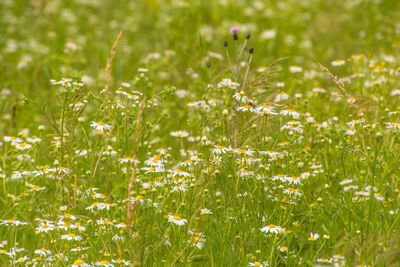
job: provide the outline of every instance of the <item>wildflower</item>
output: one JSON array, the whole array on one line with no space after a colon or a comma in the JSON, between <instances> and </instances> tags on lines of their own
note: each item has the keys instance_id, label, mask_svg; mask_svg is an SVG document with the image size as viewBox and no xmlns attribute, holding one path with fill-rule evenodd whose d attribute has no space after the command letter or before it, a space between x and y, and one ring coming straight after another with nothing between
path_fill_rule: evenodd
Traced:
<instances>
[{"instance_id":1,"label":"wildflower","mask_svg":"<svg viewBox=\"0 0 400 267\"><path fill-rule=\"evenodd\" d=\"M290 109L285 109L287 110L281 110L279 114L285 116L289 116L294 118L298 118L300 117L300 113L294 110Z\"/></svg>"},{"instance_id":2,"label":"wildflower","mask_svg":"<svg viewBox=\"0 0 400 267\"><path fill-rule=\"evenodd\" d=\"M96 223L99 225L112 225L112 223L108 218L102 219L104 218L99 218L101 219L96 220Z\"/></svg>"},{"instance_id":3,"label":"wildflower","mask_svg":"<svg viewBox=\"0 0 400 267\"><path fill-rule=\"evenodd\" d=\"M120 158L119 161L121 163L134 163L134 161L137 165L139 162L140 161L133 159L135 158L129 157L122 157L124 158Z\"/></svg>"},{"instance_id":4,"label":"wildflower","mask_svg":"<svg viewBox=\"0 0 400 267\"><path fill-rule=\"evenodd\" d=\"M159 167L144 167L140 169L146 171L146 173L156 173L165 172L165 171L164 167L160 166L162 167L158 166Z\"/></svg>"},{"instance_id":5,"label":"wildflower","mask_svg":"<svg viewBox=\"0 0 400 267\"><path fill-rule=\"evenodd\" d=\"M28 261L30 259L26 256L24 256L19 258L14 262L17 263L24 263Z\"/></svg>"},{"instance_id":6,"label":"wildflower","mask_svg":"<svg viewBox=\"0 0 400 267\"><path fill-rule=\"evenodd\" d=\"M247 103L249 100L246 96L243 91L239 91L241 92L236 92L233 96L234 99L239 102L243 103Z\"/></svg>"},{"instance_id":7,"label":"wildflower","mask_svg":"<svg viewBox=\"0 0 400 267\"><path fill-rule=\"evenodd\" d=\"M125 241L125 237L118 234L115 234L111 239L113 240L111 241L117 241L115 242L121 241Z\"/></svg>"},{"instance_id":8,"label":"wildflower","mask_svg":"<svg viewBox=\"0 0 400 267\"><path fill-rule=\"evenodd\" d=\"M240 111L244 112L248 111L252 112L256 112L256 110L253 106L249 104L245 104L245 105L237 107L237 110Z\"/></svg>"},{"instance_id":9,"label":"wildflower","mask_svg":"<svg viewBox=\"0 0 400 267\"><path fill-rule=\"evenodd\" d=\"M251 176L255 175L254 174L254 172L252 171L248 171L244 169L241 169L238 173L237 171L237 175L240 177L245 178Z\"/></svg>"},{"instance_id":10,"label":"wildflower","mask_svg":"<svg viewBox=\"0 0 400 267\"><path fill-rule=\"evenodd\" d=\"M266 267L270 265L266 262L262 262L256 261L254 262L250 262L248 265L248 267Z\"/></svg>"},{"instance_id":11,"label":"wildflower","mask_svg":"<svg viewBox=\"0 0 400 267\"><path fill-rule=\"evenodd\" d=\"M262 231L260 232L267 233L271 233L276 234L280 233L283 229L282 227L274 224L270 224L260 229Z\"/></svg>"},{"instance_id":12,"label":"wildflower","mask_svg":"<svg viewBox=\"0 0 400 267\"><path fill-rule=\"evenodd\" d=\"M30 192L35 192L45 190L45 187L40 187L40 186L27 183L26 184L26 185L29 189Z\"/></svg>"},{"instance_id":13,"label":"wildflower","mask_svg":"<svg viewBox=\"0 0 400 267\"><path fill-rule=\"evenodd\" d=\"M218 82L217 86L219 89L224 88L228 88L234 90L235 90L241 85L238 83L234 82L230 79L223 79L219 84Z\"/></svg>"},{"instance_id":14,"label":"wildflower","mask_svg":"<svg viewBox=\"0 0 400 267\"><path fill-rule=\"evenodd\" d=\"M112 147L108 145L106 149L106 151L102 152L102 155L106 155L113 156L117 154L118 153L114 150L113 149Z\"/></svg>"},{"instance_id":15,"label":"wildflower","mask_svg":"<svg viewBox=\"0 0 400 267\"><path fill-rule=\"evenodd\" d=\"M189 235L190 233L192 237L190 241L191 245L191 246L196 247L199 249L202 249L204 246L206 241L204 233L200 232L196 232L189 230Z\"/></svg>"},{"instance_id":16,"label":"wildflower","mask_svg":"<svg viewBox=\"0 0 400 267\"><path fill-rule=\"evenodd\" d=\"M253 156L253 153L255 153L251 150L244 148L237 148L239 149L235 149L234 152L235 154L242 155Z\"/></svg>"},{"instance_id":17,"label":"wildflower","mask_svg":"<svg viewBox=\"0 0 400 267\"><path fill-rule=\"evenodd\" d=\"M176 89L175 94L178 98L184 98L188 96L189 95L189 91L182 89L178 90L177 91Z\"/></svg>"},{"instance_id":18,"label":"wildflower","mask_svg":"<svg viewBox=\"0 0 400 267\"><path fill-rule=\"evenodd\" d=\"M279 251L283 253L288 251L288 247L284 246L278 246L278 251Z\"/></svg>"},{"instance_id":19,"label":"wildflower","mask_svg":"<svg viewBox=\"0 0 400 267\"><path fill-rule=\"evenodd\" d=\"M90 206L85 209L88 210L94 210L96 208L99 210L105 210L103 209L109 210L109 209L111 206L111 204L109 203L95 202L90 205Z\"/></svg>"},{"instance_id":20,"label":"wildflower","mask_svg":"<svg viewBox=\"0 0 400 267\"><path fill-rule=\"evenodd\" d=\"M297 121L290 121L281 127L281 131L287 130L288 131L288 135L292 136L293 135L296 133L298 134L302 134L303 132L303 125L301 125L301 123Z\"/></svg>"},{"instance_id":21,"label":"wildflower","mask_svg":"<svg viewBox=\"0 0 400 267\"><path fill-rule=\"evenodd\" d=\"M10 219L6 220L2 220L0 223L0 225L14 226L18 226L27 225L27 223L22 221Z\"/></svg>"},{"instance_id":22,"label":"wildflower","mask_svg":"<svg viewBox=\"0 0 400 267\"><path fill-rule=\"evenodd\" d=\"M23 142L21 138L16 137L12 136L4 136L3 138L4 142L9 143L7 142L16 143L21 143Z\"/></svg>"},{"instance_id":23,"label":"wildflower","mask_svg":"<svg viewBox=\"0 0 400 267\"><path fill-rule=\"evenodd\" d=\"M211 215L212 213L212 211L206 208L202 208L200 211L200 215Z\"/></svg>"},{"instance_id":24,"label":"wildflower","mask_svg":"<svg viewBox=\"0 0 400 267\"><path fill-rule=\"evenodd\" d=\"M86 155L87 157L88 151L89 150L85 149L82 150L79 149L75 151L75 154L80 157L85 157Z\"/></svg>"},{"instance_id":25,"label":"wildflower","mask_svg":"<svg viewBox=\"0 0 400 267\"><path fill-rule=\"evenodd\" d=\"M45 248L40 248L42 249L37 249L33 252L36 254L42 257L47 257L51 255L52 254L51 251Z\"/></svg>"},{"instance_id":26,"label":"wildflower","mask_svg":"<svg viewBox=\"0 0 400 267\"><path fill-rule=\"evenodd\" d=\"M287 177L286 181L291 184L298 185L302 184L301 179L300 181L300 177L290 176L292 177Z\"/></svg>"},{"instance_id":27,"label":"wildflower","mask_svg":"<svg viewBox=\"0 0 400 267\"><path fill-rule=\"evenodd\" d=\"M273 29L269 30L266 30L262 32L261 32L260 36L261 40L270 40L275 38L277 33L277 31Z\"/></svg>"},{"instance_id":28,"label":"wildflower","mask_svg":"<svg viewBox=\"0 0 400 267\"><path fill-rule=\"evenodd\" d=\"M180 169L175 169L177 170L169 171L171 172L173 177L177 176L184 177L189 177L190 175L191 174Z\"/></svg>"},{"instance_id":29,"label":"wildflower","mask_svg":"<svg viewBox=\"0 0 400 267\"><path fill-rule=\"evenodd\" d=\"M109 125L103 122L96 122L92 121L90 125L91 127L100 132L108 131L112 129L112 126Z\"/></svg>"},{"instance_id":30,"label":"wildflower","mask_svg":"<svg viewBox=\"0 0 400 267\"><path fill-rule=\"evenodd\" d=\"M145 161L145 164L149 166L158 167L162 167L164 165L165 161L166 160L162 159L161 155L156 155L152 157Z\"/></svg>"},{"instance_id":31,"label":"wildflower","mask_svg":"<svg viewBox=\"0 0 400 267\"><path fill-rule=\"evenodd\" d=\"M274 181L286 182L288 178L286 175L280 174L278 174L272 177L273 182Z\"/></svg>"},{"instance_id":32,"label":"wildflower","mask_svg":"<svg viewBox=\"0 0 400 267\"><path fill-rule=\"evenodd\" d=\"M231 35L238 34L239 30L238 28L234 26L235 27L231 27L230 29L230 33L233 34Z\"/></svg>"},{"instance_id":33,"label":"wildflower","mask_svg":"<svg viewBox=\"0 0 400 267\"><path fill-rule=\"evenodd\" d=\"M128 266L130 265L130 261L125 260L121 259L115 259L117 260L112 260L112 264L113 263L121 265Z\"/></svg>"},{"instance_id":34,"label":"wildflower","mask_svg":"<svg viewBox=\"0 0 400 267\"><path fill-rule=\"evenodd\" d=\"M229 150L229 149L223 146L217 145L219 146L215 145L214 146L214 150L213 148L212 153L218 155L222 154L226 154Z\"/></svg>"},{"instance_id":35,"label":"wildflower","mask_svg":"<svg viewBox=\"0 0 400 267\"><path fill-rule=\"evenodd\" d=\"M92 266L88 264L84 261L80 259L76 259L78 260L75 260L71 266L72 267L90 267Z\"/></svg>"},{"instance_id":36,"label":"wildflower","mask_svg":"<svg viewBox=\"0 0 400 267\"><path fill-rule=\"evenodd\" d=\"M267 115L277 115L277 112L275 111L275 107L272 106L265 103L262 104L256 108L257 111L262 114Z\"/></svg>"},{"instance_id":37,"label":"wildflower","mask_svg":"<svg viewBox=\"0 0 400 267\"><path fill-rule=\"evenodd\" d=\"M80 236L73 233L69 233L67 234L61 235L61 239L63 240L74 241L81 241L83 238Z\"/></svg>"},{"instance_id":38,"label":"wildflower","mask_svg":"<svg viewBox=\"0 0 400 267\"><path fill-rule=\"evenodd\" d=\"M63 221L61 220L57 222L57 229L66 230L67 230L72 227L70 226L73 225L69 222Z\"/></svg>"},{"instance_id":39,"label":"wildflower","mask_svg":"<svg viewBox=\"0 0 400 267\"><path fill-rule=\"evenodd\" d=\"M40 222L38 227L36 229L37 232L40 233L47 233L54 230L55 228L54 224L52 222L48 221L43 221L45 222Z\"/></svg>"},{"instance_id":40,"label":"wildflower","mask_svg":"<svg viewBox=\"0 0 400 267\"><path fill-rule=\"evenodd\" d=\"M358 191L354 193L355 196L359 196L368 197L370 196L371 192L366 190L367 191Z\"/></svg>"},{"instance_id":41,"label":"wildflower","mask_svg":"<svg viewBox=\"0 0 400 267\"><path fill-rule=\"evenodd\" d=\"M186 224L188 222L187 219L185 219L177 215L173 215L172 214L168 215L168 222L174 223L175 225L182 226Z\"/></svg>"},{"instance_id":42,"label":"wildflower","mask_svg":"<svg viewBox=\"0 0 400 267\"><path fill-rule=\"evenodd\" d=\"M172 192L186 192L187 190L188 184L184 182L180 182L176 184L175 184L171 191Z\"/></svg>"},{"instance_id":43,"label":"wildflower","mask_svg":"<svg viewBox=\"0 0 400 267\"><path fill-rule=\"evenodd\" d=\"M43 140L41 138L35 137L29 138L31 137L27 137L26 139L29 143L33 144L35 143L39 143Z\"/></svg>"},{"instance_id":44,"label":"wildflower","mask_svg":"<svg viewBox=\"0 0 400 267\"><path fill-rule=\"evenodd\" d=\"M184 160L183 162L178 163L178 166L180 167L184 166L182 167L189 167L193 165L194 163L195 162L190 159L186 159L188 160Z\"/></svg>"},{"instance_id":45,"label":"wildflower","mask_svg":"<svg viewBox=\"0 0 400 267\"><path fill-rule=\"evenodd\" d=\"M311 232L309 237L308 240L311 241L315 241L320 237L318 233L313 233Z\"/></svg>"},{"instance_id":46,"label":"wildflower","mask_svg":"<svg viewBox=\"0 0 400 267\"><path fill-rule=\"evenodd\" d=\"M281 155L281 153L272 151L259 151L259 154L262 155L266 155L272 159L276 159L280 157Z\"/></svg>"},{"instance_id":47,"label":"wildflower","mask_svg":"<svg viewBox=\"0 0 400 267\"><path fill-rule=\"evenodd\" d=\"M288 94L284 92L281 92L277 94L274 99L274 102L281 102L289 99L289 95Z\"/></svg>"},{"instance_id":48,"label":"wildflower","mask_svg":"<svg viewBox=\"0 0 400 267\"><path fill-rule=\"evenodd\" d=\"M299 66L290 66L289 69L290 72L293 73L299 73L303 71L303 68Z\"/></svg>"},{"instance_id":49,"label":"wildflower","mask_svg":"<svg viewBox=\"0 0 400 267\"><path fill-rule=\"evenodd\" d=\"M114 225L115 228L119 229L123 229L128 227L125 223L121 222L119 223Z\"/></svg>"},{"instance_id":50,"label":"wildflower","mask_svg":"<svg viewBox=\"0 0 400 267\"><path fill-rule=\"evenodd\" d=\"M174 131L170 133L171 136L179 138L185 138L189 136L189 133L186 131Z\"/></svg>"},{"instance_id":51,"label":"wildflower","mask_svg":"<svg viewBox=\"0 0 400 267\"><path fill-rule=\"evenodd\" d=\"M298 197L302 196L302 194L298 189L294 188L285 188L283 191L283 193L294 196Z\"/></svg>"},{"instance_id":52,"label":"wildflower","mask_svg":"<svg viewBox=\"0 0 400 267\"><path fill-rule=\"evenodd\" d=\"M114 267L114 264L110 263L108 260L102 260L97 262L96 261L95 266L111 267Z\"/></svg>"},{"instance_id":53,"label":"wildflower","mask_svg":"<svg viewBox=\"0 0 400 267\"><path fill-rule=\"evenodd\" d=\"M400 123L392 122L386 122L385 125L386 123L386 128L389 129L400 130Z\"/></svg>"},{"instance_id":54,"label":"wildflower","mask_svg":"<svg viewBox=\"0 0 400 267\"><path fill-rule=\"evenodd\" d=\"M332 263L332 259L326 258L318 258L317 261L319 263L326 264L330 264Z\"/></svg>"},{"instance_id":55,"label":"wildflower","mask_svg":"<svg viewBox=\"0 0 400 267\"><path fill-rule=\"evenodd\" d=\"M27 143L13 143L13 145L17 150L26 151L24 150L29 150L32 146L31 144Z\"/></svg>"},{"instance_id":56,"label":"wildflower","mask_svg":"<svg viewBox=\"0 0 400 267\"><path fill-rule=\"evenodd\" d=\"M343 180L339 183L341 185L345 185L350 184L354 181L351 179L347 179Z\"/></svg>"},{"instance_id":57,"label":"wildflower","mask_svg":"<svg viewBox=\"0 0 400 267\"><path fill-rule=\"evenodd\" d=\"M91 188L85 192L90 195L93 198L100 199L104 199L107 197L103 194L96 191L99 189L95 188Z\"/></svg>"},{"instance_id":58,"label":"wildflower","mask_svg":"<svg viewBox=\"0 0 400 267\"><path fill-rule=\"evenodd\" d=\"M400 95L400 89L395 89L391 91L390 94L391 96L395 96Z\"/></svg>"},{"instance_id":59,"label":"wildflower","mask_svg":"<svg viewBox=\"0 0 400 267\"><path fill-rule=\"evenodd\" d=\"M375 193L374 196L375 200L379 201L383 201L384 199L384 197L379 193Z\"/></svg>"},{"instance_id":60,"label":"wildflower","mask_svg":"<svg viewBox=\"0 0 400 267\"><path fill-rule=\"evenodd\" d=\"M126 88L130 88L132 85L131 84L126 82L122 82L121 85L122 87Z\"/></svg>"},{"instance_id":61,"label":"wildflower","mask_svg":"<svg viewBox=\"0 0 400 267\"><path fill-rule=\"evenodd\" d=\"M79 252L90 249L88 247L84 247L78 246L73 248L69 251L74 252Z\"/></svg>"},{"instance_id":62,"label":"wildflower","mask_svg":"<svg viewBox=\"0 0 400 267\"><path fill-rule=\"evenodd\" d=\"M340 59L338 59L332 62L331 63L332 66L336 67L345 65L345 61Z\"/></svg>"}]
</instances>

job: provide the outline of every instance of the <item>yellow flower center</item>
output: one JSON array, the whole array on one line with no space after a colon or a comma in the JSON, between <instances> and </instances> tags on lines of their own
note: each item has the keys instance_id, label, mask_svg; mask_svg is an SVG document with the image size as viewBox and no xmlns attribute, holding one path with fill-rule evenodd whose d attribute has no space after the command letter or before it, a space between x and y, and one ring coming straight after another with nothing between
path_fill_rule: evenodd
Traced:
<instances>
[{"instance_id":1,"label":"yellow flower center","mask_svg":"<svg viewBox=\"0 0 400 267\"><path fill-rule=\"evenodd\" d=\"M177 215L174 215L173 218L173 220L177 221L181 220L181 217Z\"/></svg>"},{"instance_id":2,"label":"yellow flower center","mask_svg":"<svg viewBox=\"0 0 400 267\"><path fill-rule=\"evenodd\" d=\"M80 259L74 261L74 265L81 266L86 263L82 260Z\"/></svg>"}]
</instances>

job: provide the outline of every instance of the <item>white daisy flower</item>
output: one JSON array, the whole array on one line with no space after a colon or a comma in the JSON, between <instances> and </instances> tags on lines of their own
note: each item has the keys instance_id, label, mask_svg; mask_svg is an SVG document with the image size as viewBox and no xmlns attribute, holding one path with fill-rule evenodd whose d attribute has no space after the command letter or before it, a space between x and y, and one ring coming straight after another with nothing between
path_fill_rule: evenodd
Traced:
<instances>
[{"instance_id":1,"label":"white daisy flower","mask_svg":"<svg viewBox=\"0 0 400 267\"><path fill-rule=\"evenodd\" d=\"M13 146L17 149L22 151L29 150L32 146L31 144L27 143L13 143Z\"/></svg>"},{"instance_id":2,"label":"white daisy flower","mask_svg":"<svg viewBox=\"0 0 400 267\"><path fill-rule=\"evenodd\" d=\"M336 67L345 65L346 62L344 60L338 59L331 62L332 67L333 66Z\"/></svg>"},{"instance_id":3,"label":"white daisy flower","mask_svg":"<svg viewBox=\"0 0 400 267\"><path fill-rule=\"evenodd\" d=\"M308 240L311 241L315 241L320 237L318 233L313 233L311 232L309 237Z\"/></svg>"},{"instance_id":4,"label":"white daisy flower","mask_svg":"<svg viewBox=\"0 0 400 267\"><path fill-rule=\"evenodd\" d=\"M190 175L191 174L180 169L175 169L177 170L170 171L173 177L177 176L184 177L189 177Z\"/></svg>"},{"instance_id":5,"label":"white daisy flower","mask_svg":"<svg viewBox=\"0 0 400 267\"><path fill-rule=\"evenodd\" d=\"M54 230L55 228L55 227L53 223L49 221L44 221L46 222L40 222L38 227L36 229L37 232L42 233L47 233Z\"/></svg>"},{"instance_id":6,"label":"white daisy flower","mask_svg":"<svg viewBox=\"0 0 400 267\"><path fill-rule=\"evenodd\" d=\"M280 226L274 224L270 224L260 229L262 231L260 232L266 233L270 233L277 234L282 232L283 228Z\"/></svg>"},{"instance_id":7,"label":"white daisy flower","mask_svg":"<svg viewBox=\"0 0 400 267\"><path fill-rule=\"evenodd\" d=\"M112 267L114 267L114 264L111 263L107 260L100 260L102 261L97 261L95 264L95 266Z\"/></svg>"},{"instance_id":8,"label":"white daisy flower","mask_svg":"<svg viewBox=\"0 0 400 267\"><path fill-rule=\"evenodd\" d=\"M219 82L217 86L219 89L224 88L228 88L234 90L235 90L241 85L238 83L234 82L230 79L226 78L227 79L223 79L220 83Z\"/></svg>"},{"instance_id":9,"label":"white daisy flower","mask_svg":"<svg viewBox=\"0 0 400 267\"><path fill-rule=\"evenodd\" d=\"M287 110L281 110L279 114L284 116L296 118L299 118L301 114L298 112L294 110L290 109L285 109Z\"/></svg>"},{"instance_id":10,"label":"white daisy flower","mask_svg":"<svg viewBox=\"0 0 400 267\"><path fill-rule=\"evenodd\" d=\"M61 239L63 240L74 241L79 241L83 240L82 236L77 235L73 233L69 233L67 234L61 235Z\"/></svg>"},{"instance_id":11,"label":"white daisy flower","mask_svg":"<svg viewBox=\"0 0 400 267\"><path fill-rule=\"evenodd\" d=\"M52 254L51 251L45 248L39 248L41 249L37 249L33 252L37 255L38 255L42 257L46 257L51 255Z\"/></svg>"},{"instance_id":12,"label":"white daisy flower","mask_svg":"<svg viewBox=\"0 0 400 267\"><path fill-rule=\"evenodd\" d=\"M281 92L277 94L274 99L274 102L281 102L289 99L289 95L288 94L284 92Z\"/></svg>"},{"instance_id":13,"label":"white daisy flower","mask_svg":"<svg viewBox=\"0 0 400 267\"><path fill-rule=\"evenodd\" d=\"M275 107L272 106L265 103L262 104L256 108L257 111L262 114L267 115L277 115L277 112L275 111Z\"/></svg>"},{"instance_id":14,"label":"white daisy flower","mask_svg":"<svg viewBox=\"0 0 400 267\"><path fill-rule=\"evenodd\" d=\"M170 134L171 136L179 138L185 138L189 136L189 133L186 131L172 131Z\"/></svg>"},{"instance_id":15,"label":"white daisy flower","mask_svg":"<svg viewBox=\"0 0 400 267\"><path fill-rule=\"evenodd\" d=\"M76 259L78 260L75 260L71 266L72 267L91 267L93 266L86 263L86 262L80 259Z\"/></svg>"},{"instance_id":16,"label":"white daisy flower","mask_svg":"<svg viewBox=\"0 0 400 267\"><path fill-rule=\"evenodd\" d=\"M223 146L218 145L214 145L214 149L211 152L214 154L218 155L222 154L226 154L229 150L230 149Z\"/></svg>"},{"instance_id":17,"label":"white daisy flower","mask_svg":"<svg viewBox=\"0 0 400 267\"><path fill-rule=\"evenodd\" d=\"M185 219L177 215L173 215L172 214L168 215L168 222L172 223L178 226L182 226L186 224L188 222L187 219Z\"/></svg>"},{"instance_id":18,"label":"white daisy flower","mask_svg":"<svg viewBox=\"0 0 400 267\"><path fill-rule=\"evenodd\" d=\"M0 225L14 226L18 226L27 225L27 223L22 221L10 219L6 220L2 220L0 223Z\"/></svg>"},{"instance_id":19,"label":"white daisy flower","mask_svg":"<svg viewBox=\"0 0 400 267\"><path fill-rule=\"evenodd\" d=\"M239 92L238 92L233 95L233 98L237 101L243 103L247 103L249 100L246 96L243 91Z\"/></svg>"},{"instance_id":20,"label":"white daisy flower","mask_svg":"<svg viewBox=\"0 0 400 267\"><path fill-rule=\"evenodd\" d=\"M212 213L212 211L207 208L202 208L200 211L200 215L211 215Z\"/></svg>"},{"instance_id":21,"label":"white daisy flower","mask_svg":"<svg viewBox=\"0 0 400 267\"><path fill-rule=\"evenodd\" d=\"M90 125L91 127L100 132L108 131L112 129L112 126L109 125L103 122L96 122L92 121Z\"/></svg>"}]
</instances>

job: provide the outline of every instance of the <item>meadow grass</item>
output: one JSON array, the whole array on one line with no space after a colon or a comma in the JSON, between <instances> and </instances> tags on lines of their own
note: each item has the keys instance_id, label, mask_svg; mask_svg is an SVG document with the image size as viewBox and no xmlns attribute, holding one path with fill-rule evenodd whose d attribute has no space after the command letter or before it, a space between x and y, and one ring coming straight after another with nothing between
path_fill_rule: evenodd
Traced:
<instances>
[{"instance_id":1,"label":"meadow grass","mask_svg":"<svg viewBox=\"0 0 400 267\"><path fill-rule=\"evenodd\" d=\"M0 266L331 266L400 266L399 166L400 162L400 70L399 66L400 30L400 2L395 0L282 0L220 0L216 1L160 0L116 1L96 0L50 1L0 0Z\"/></svg>"}]
</instances>

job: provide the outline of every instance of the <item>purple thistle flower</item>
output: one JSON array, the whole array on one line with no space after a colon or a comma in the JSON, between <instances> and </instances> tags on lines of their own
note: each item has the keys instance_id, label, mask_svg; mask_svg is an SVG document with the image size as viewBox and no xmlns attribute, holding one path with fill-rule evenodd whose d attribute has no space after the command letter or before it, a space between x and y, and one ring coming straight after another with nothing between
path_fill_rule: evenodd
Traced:
<instances>
[{"instance_id":1,"label":"purple thistle flower","mask_svg":"<svg viewBox=\"0 0 400 267\"><path fill-rule=\"evenodd\" d=\"M231 27L230 31L232 35L237 35L239 31L238 27L234 27L236 26L232 27Z\"/></svg>"},{"instance_id":2,"label":"purple thistle flower","mask_svg":"<svg viewBox=\"0 0 400 267\"><path fill-rule=\"evenodd\" d=\"M233 38L235 41L238 40L239 36L238 35L239 29L237 27L233 27L230 29L231 35L232 33Z\"/></svg>"}]
</instances>

